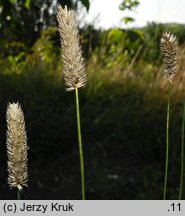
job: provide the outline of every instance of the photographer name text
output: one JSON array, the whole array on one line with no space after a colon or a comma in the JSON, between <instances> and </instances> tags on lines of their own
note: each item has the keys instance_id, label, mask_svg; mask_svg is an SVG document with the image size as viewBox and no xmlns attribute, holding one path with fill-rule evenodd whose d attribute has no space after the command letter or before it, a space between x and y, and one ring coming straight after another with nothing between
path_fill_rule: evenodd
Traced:
<instances>
[{"instance_id":1,"label":"photographer name text","mask_svg":"<svg viewBox=\"0 0 185 216\"><path fill-rule=\"evenodd\" d=\"M73 212L74 210L74 205L70 203L64 204L62 204L58 202L52 202L49 204L29 204L25 202L23 202L18 205L17 203L4 203L3 207L4 213L13 212L11 213L22 212L35 212L44 213L42 214L49 212Z\"/></svg>"}]
</instances>

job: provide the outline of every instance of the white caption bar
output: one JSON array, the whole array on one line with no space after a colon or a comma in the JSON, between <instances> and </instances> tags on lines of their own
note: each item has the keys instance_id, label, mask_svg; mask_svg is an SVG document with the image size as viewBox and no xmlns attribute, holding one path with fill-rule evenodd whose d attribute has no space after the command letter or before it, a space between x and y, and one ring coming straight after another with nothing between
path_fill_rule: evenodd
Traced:
<instances>
[{"instance_id":1,"label":"white caption bar","mask_svg":"<svg viewBox=\"0 0 185 216\"><path fill-rule=\"evenodd\" d=\"M93 201L87 200L89 201L57 200L49 200L45 201L39 200L32 200L10 201L2 200L0 203L0 215L2 216L6 215L7 216L23 216L21 215L39 216L43 215L48 216L105 216L137 216L135 215L148 216L181 216L185 215L185 201L172 200L164 201L124 201L120 200L116 201L115 200L103 201Z\"/></svg>"}]
</instances>

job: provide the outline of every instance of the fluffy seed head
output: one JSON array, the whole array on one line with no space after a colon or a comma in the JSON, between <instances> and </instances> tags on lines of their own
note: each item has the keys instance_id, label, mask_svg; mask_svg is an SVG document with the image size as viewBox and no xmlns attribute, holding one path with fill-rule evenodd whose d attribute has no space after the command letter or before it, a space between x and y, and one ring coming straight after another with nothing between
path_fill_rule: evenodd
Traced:
<instances>
[{"instance_id":1,"label":"fluffy seed head","mask_svg":"<svg viewBox=\"0 0 185 216\"><path fill-rule=\"evenodd\" d=\"M64 9L59 3L57 6L57 10L58 30L60 35L62 51L63 68L65 84L68 91L75 90L73 89L83 87L86 85L87 77L86 79L84 60L82 56L82 52L81 48L79 44L79 35L76 18L75 13L73 10L68 10L66 5Z\"/></svg>"},{"instance_id":2,"label":"fluffy seed head","mask_svg":"<svg viewBox=\"0 0 185 216\"><path fill-rule=\"evenodd\" d=\"M9 174L8 179L8 183L10 187L11 188L16 187L20 190L21 190L23 186L27 186L28 179L27 164L27 148L28 150L27 143L27 139L25 127L24 115L20 105L17 103L9 103L8 106L6 115L7 127L7 140L6 144L7 144L8 166L8 172Z\"/></svg>"},{"instance_id":3,"label":"fluffy seed head","mask_svg":"<svg viewBox=\"0 0 185 216\"><path fill-rule=\"evenodd\" d=\"M166 33L163 34L161 38L160 43L161 54L163 59L164 65L165 74L168 81L171 83L173 77L176 72L177 64L178 50L178 46L177 42L176 37L171 34L166 32Z\"/></svg>"}]
</instances>

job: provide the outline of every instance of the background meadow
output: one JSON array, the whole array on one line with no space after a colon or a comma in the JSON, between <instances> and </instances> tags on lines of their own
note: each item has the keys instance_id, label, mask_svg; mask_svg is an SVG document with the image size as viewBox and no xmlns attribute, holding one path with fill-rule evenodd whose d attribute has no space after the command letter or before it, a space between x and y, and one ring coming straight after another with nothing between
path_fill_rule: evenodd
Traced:
<instances>
[{"instance_id":1,"label":"background meadow","mask_svg":"<svg viewBox=\"0 0 185 216\"><path fill-rule=\"evenodd\" d=\"M86 60L86 70L88 78L87 88L80 89L81 116L86 182L86 199L162 199L165 162L165 132L166 110L166 82L161 61L159 46L161 34L166 30L171 32L177 36L179 43L179 51L178 70L172 86L169 165L169 170L167 190L167 199L178 199L180 175L181 128L183 104L185 96L185 25L174 23L163 24L151 22L144 27L136 28L123 28L97 29L91 24L85 24L80 30L80 40L83 50L83 55ZM15 199L15 191L9 189L7 183L6 126L6 109L8 102L21 102L25 117L29 149L28 153L29 157L28 167L29 175L29 186L24 192L24 199L80 199L80 183L79 164L74 102L73 92L66 92L63 79L60 43L56 25L54 9L56 5L49 0L20 1L0 1L0 143L0 176L1 188L0 199ZM67 4L74 7L79 12L84 9L84 4L88 9L88 1L82 1L80 8L76 2L60 1L63 5ZM185 199L185 189L181 198Z\"/></svg>"}]
</instances>

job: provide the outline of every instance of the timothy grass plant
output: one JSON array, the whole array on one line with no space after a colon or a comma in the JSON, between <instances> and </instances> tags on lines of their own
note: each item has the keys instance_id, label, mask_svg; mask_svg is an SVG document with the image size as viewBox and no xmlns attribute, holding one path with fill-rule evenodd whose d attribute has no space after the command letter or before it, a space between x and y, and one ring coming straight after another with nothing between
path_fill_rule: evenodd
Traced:
<instances>
[{"instance_id":1,"label":"timothy grass plant","mask_svg":"<svg viewBox=\"0 0 185 216\"><path fill-rule=\"evenodd\" d=\"M83 150L81 133L80 110L78 88L85 87L87 79L86 77L84 61L81 48L79 44L79 34L77 24L76 16L74 11L70 9L69 11L67 7L63 8L58 4L57 8L57 12L58 28L61 40L62 54L63 68L65 84L67 91L75 91L76 116L77 120L77 130L78 138L79 154L80 162L81 182L81 186L82 200L85 200L85 176L84 167Z\"/></svg>"},{"instance_id":2,"label":"timothy grass plant","mask_svg":"<svg viewBox=\"0 0 185 216\"><path fill-rule=\"evenodd\" d=\"M161 54L163 59L164 67L164 71L166 76L167 84L167 108L166 127L166 154L165 171L164 184L163 197L164 201L166 198L167 182L168 174L169 154L169 133L170 113L170 102L171 90L171 86L172 80L176 72L177 62L177 55L178 49L176 37L171 34L166 32L165 34L164 32L161 38L160 43Z\"/></svg>"}]
</instances>

